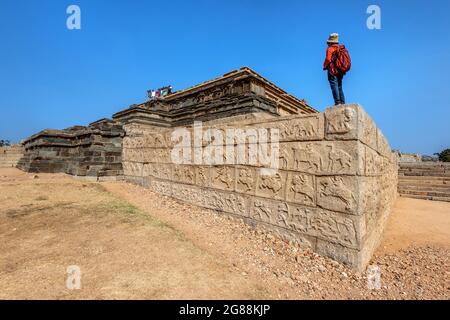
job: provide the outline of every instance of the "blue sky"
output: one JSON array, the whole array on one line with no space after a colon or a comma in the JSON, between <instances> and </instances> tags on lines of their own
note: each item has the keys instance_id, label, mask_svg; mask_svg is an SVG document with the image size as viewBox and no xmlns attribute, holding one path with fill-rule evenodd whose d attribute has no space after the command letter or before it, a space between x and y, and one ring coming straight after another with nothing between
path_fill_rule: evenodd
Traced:
<instances>
[{"instance_id":1,"label":"blue sky","mask_svg":"<svg viewBox=\"0 0 450 320\"><path fill-rule=\"evenodd\" d=\"M258 1L254 0L222 1L160 1L46 0L1 0L0 5L0 138L18 141L45 128L63 128L76 124L87 124L100 118L107 117L131 104L144 101L147 89L170 84L177 90L202 82L242 66L249 66L290 93L306 100L320 112L333 103L325 72L322 68L328 33L339 32L352 57L352 70L343 81L347 102L361 103L387 137L392 147L403 151L431 154L450 146L450 1L400 0L378 1L351 0L343 1ZM71 3L81 7L81 30L67 30L66 25L66 9ZM367 8L371 3L381 7L382 30L369 30L366 26Z\"/></svg>"}]
</instances>

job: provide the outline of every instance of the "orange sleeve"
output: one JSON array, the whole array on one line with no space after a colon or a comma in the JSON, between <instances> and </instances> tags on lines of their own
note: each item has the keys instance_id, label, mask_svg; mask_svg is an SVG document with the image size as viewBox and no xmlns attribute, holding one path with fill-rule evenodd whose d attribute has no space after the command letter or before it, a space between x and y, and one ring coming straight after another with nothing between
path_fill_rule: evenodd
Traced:
<instances>
[{"instance_id":1,"label":"orange sleeve","mask_svg":"<svg viewBox=\"0 0 450 320\"><path fill-rule=\"evenodd\" d=\"M333 53L333 47L329 46L331 47L328 47L326 52L326 56L323 67L324 71L326 69L328 69L328 67L331 62L332 57Z\"/></svg>"}]
</instances>

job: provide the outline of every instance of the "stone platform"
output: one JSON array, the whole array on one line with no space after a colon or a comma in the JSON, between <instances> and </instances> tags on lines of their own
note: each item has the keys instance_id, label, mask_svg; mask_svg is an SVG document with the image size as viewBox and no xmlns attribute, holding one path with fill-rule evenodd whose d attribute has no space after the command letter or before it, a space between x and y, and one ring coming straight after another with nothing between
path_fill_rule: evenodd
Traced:
<instances>
[{"instance_id":1,"label":"stone platform","mask_svg":"<svg viewBox=\"0 0 450 320\"><path fill-rule=\"evenodd\" d=\"M384 136L360 105L346 105L329 108L323 113L319 113L306 102L287 93L249 68L241 68L220 77L158 99L134 105L113 115L113 120L100 120L86 127L74 127L64 130L45 130L27 139L24 144L25 154L19 163L19 168L32 172L63 172L78 176L100 177L104 176L119 177L144 186L164 195L223 213L240 217L250 224L264 227L287 238L307 245L319 253L361 270L366 266L381 237L384 226L396 196L397 176L397 160ZM250 160L251 150L265 150L276 142L276 148L269 153L276 156L276 165L268 167L260 158L253 161L236 161L236 155ZM195 139L194 133L198 128L193 121L202 121L202 135L206 139L199 144L186 145L173 137L180 132ZM233 153L218 157L223 161L208 163L203 156L194 159L196 155L229 148ZM243 139L228 140L224 139L230 129L247 132ZM192 154L191 160L182 162L174 161L174 153ZM258 140L262 132L277 132L264 144ZM211 135L203 132L214 132L214 142Z\"/></svg>"},{"instance_id":2,"label":"stone platform","mask_svg":"<svg viewBox=\"0 0 450 320\"><path fill-rule=\"evenodd\" d=\"M124 124L123 157L124 176L126 180L143 185L159 193L193 204L240 217L249 223L265 227L287 238L308 245L317 252L361 270L365 267L378 243L387 218L396 197L397 173L397 161L382 133L359 105L346 105L327 109L324 113L280 117L262 120L239 120L222 125L214 124L209 127L207 121L203 130L212 128L224 131L229 128L252 129L278 128L280 133L279 158L280 169L271 175L261 174L261 163L212 165L194 164L174 164L170 157L176 145L172 139L173 128L130 121ZM238 155L241 146L237 141L231 146ZM206 152L203 144L198 151L192 148L190 154ZM189 134L193 135L194 128L187 127ZM243 149L246 153L252 145L248 144ZM216 140L214 145L218 146L222 143Z\"/></svg>"},{"instance_id":3,"label":"stone platform","mask_svg":"<svg viewBox=\"0 0 450 320\"><path fill-rule=\"evenodd\" d=\"M413 163L400 163L399 172L399 178L398 191L401 196L406 197L420 199L442 201L450 202L450 163L436 162L417 162Z\"/></svg>"},{"instance_id":4,"label":"stone platform","mask_svg":"<svg viewBox=\"0 0 450 320\"><path fill-rule=\"evenodd\" d=\"M16 166L20 169L28 172L63 173L79 176L95 178L115 177L122 176L122 144L123 130L121 124L111 120L103 119L93 123L86 127L80 126L76 126L62 130L44 130L30 137L23 142L25 153Z\"/></svg>"},{"instance_id":5,"label":"stone platform","mask_svg":"<svg viewBox=\"0 0 450 320\"><path fill-rule=\"evenodd\" d=\"M22 145L18 144L15 144L15 145L0 147L0 168L7 168L16 167L16 166L18 162L22 157L24 153L24 149Z\"/></svg>"}]
</instances>

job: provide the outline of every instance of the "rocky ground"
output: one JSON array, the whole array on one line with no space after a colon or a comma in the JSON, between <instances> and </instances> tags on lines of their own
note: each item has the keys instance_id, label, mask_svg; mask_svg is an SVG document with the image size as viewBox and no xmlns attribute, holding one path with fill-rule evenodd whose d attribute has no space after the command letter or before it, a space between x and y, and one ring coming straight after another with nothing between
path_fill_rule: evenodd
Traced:
<instances>
[{"instance_id":1,"label":"rocky ground","mask_svg":"<svg viewBox=\"0 0 450 320\"><path fill-rule=\"evenodd\" d=\"M0 294L0 298L58 298L62 299L107 298L133 298L170 299L174 298L307 299L449 299L450 204L400 198L388 225L384 239L370 265L379 266L381 274L381 289L368 289L367 274L355 272L330 259L319 256L308 249L285 241L263 230L251 228L240 220L179 202L170 198L158 195L141 187L122 182L94 183L74 180L63 175L33 175L11 170L0 170ZM70 264L79 264L84 272L82 289L75 292L65 289L65 267Z\"/></svg>"},{"instance_id":2,"label":"rocky ground","mask_svg":"<svg viewBox=\"0 0 450 320\"><path fill-rule=\"evenodd\" d=\"M271 293L271 298L281 299L450 299L449 267L450 237L450 206L443 207L449 212L438 212L442 218L436 230L430 227L435 232L447 232L447 237L441 235L441 240L430 245L424 239L410 245L404 239L402 248L390 244L391 238L403 238L392 227L388 228L388 238L382 243L371 264L379 266L381 274L381 288L377 290L369 290L367 284L367 274L355 272L330 259L319 256L310 250L278 238L267 232L250 227L240 220L188 205L167 197L161 196L138 186L110 183L105 185L109 190L179 229L203 249L210 252L230 265L230 272L241 274L258 279ZM418 201L401 197L400 202ZM272 284L274 283L282 284L281 288ZM436 233L429 236L436 239ZM398 212L393 212L396 219ZM416 228L424 228L423 225Z\"/></svg>"}]
</instances>

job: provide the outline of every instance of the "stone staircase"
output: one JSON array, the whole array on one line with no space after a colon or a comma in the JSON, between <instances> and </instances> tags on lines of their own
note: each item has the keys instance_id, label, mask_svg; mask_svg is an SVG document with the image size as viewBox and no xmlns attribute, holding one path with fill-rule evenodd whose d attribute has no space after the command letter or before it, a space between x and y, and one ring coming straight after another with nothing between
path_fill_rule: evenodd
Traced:
<instances>
[{"instance_id":1,"label":"stone staircase","mask_svg":"<svg viewBox=\"0 0 450 320\"><path fill-rule=\"evenodd\" d=\"M0 147L0 168L7 168L16 167L16 166L18 162L22 157L24 152L23 147L20 145L10 145L12 146L8 146Z\"/></svg>"},{"instance_id":2,"label":"stone staircase","mask_svg":"<svg viewBox=\"0 0 450 320\"><path fill-rule=\"evenodd\" d=\"M419 162L417 163L399 163L398 190L400 196L421 199L443 201L450 202L450 163L432 162Z\"/></svg>"}]
</instances>

